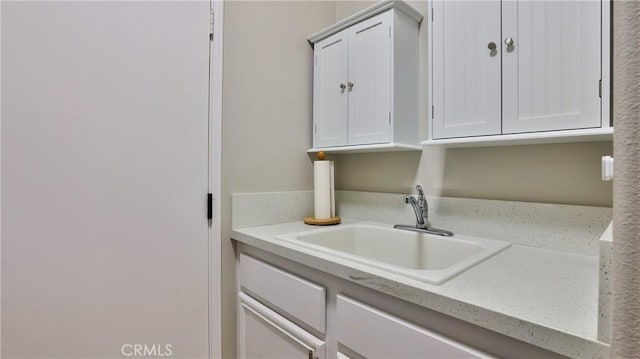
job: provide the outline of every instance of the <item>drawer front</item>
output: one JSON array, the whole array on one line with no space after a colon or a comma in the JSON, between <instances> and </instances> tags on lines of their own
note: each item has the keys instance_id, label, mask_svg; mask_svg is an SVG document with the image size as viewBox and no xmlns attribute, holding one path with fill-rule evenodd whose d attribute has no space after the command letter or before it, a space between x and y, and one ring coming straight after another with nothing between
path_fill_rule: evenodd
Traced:
<instances>
[{"instance_id":1,"label":"drawer front","mask_svg":"<svg viewBox=\"0 0 640 359\"><path fill-rule=\"evenodd\" d=\"M240 359L259 358L326 358L324 342L266 307L246 294L240 291L239 296L240 304L238 322L238 354Z\"/></svg>"},{"instance_id":2,"label":"drawer front","mask_svg":"<svg viewBox=\"0 0 640 359\"><path fill-rule=\"evenodd\" d=\"M325 317L326 313L326 292L325 288L249 256L241 253L239 263L239 271L238 275L240 286L254 293L266 301L284 311L322 333L325 333L326 325Z\"/></svg>"},{"instance_id":3,"label":"drawer front","mask_svg":"<svg viewBox=\"0 0 640 359\"><path fill-rule=\"evenodd\" d=\"M489 357L456 342L396 317L344 296L338 295L337 303L338 341L357 353L370 359L379 358L483 358Z\"/></svg>"}]
</instances>

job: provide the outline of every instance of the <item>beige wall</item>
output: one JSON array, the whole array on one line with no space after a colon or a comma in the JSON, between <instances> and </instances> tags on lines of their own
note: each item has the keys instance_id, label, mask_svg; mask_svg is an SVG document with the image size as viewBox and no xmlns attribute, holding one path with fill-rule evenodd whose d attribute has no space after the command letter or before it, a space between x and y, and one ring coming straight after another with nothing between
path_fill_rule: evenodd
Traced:
<instances>
[{"instance_id":1,"label":"beige wall","mask_svg":"<svg viewBox=\"0 0 640 359\"><path fill-rule=\"evenodd\" d=\"M231 193L240 192L309 190L313 187L312 166L306 151L311 145L312 101L312 49L306 40L307 36L335 22L335 2L245 2L227 1L225 5L224 31L223 128L222 236L223 316L223 357L235 359L235 254L230 240L231 212Z\"/></svg>"},{"instance_id":2,"label":"beige wall","mask_svg":"<svg viewBox=\"0 0 640 359\"><path fill-rule=\"evenodd\" d=\"M637 358L640 351L640 283L640 266L640 204L640 144L638 140L640 127L640 2L615 2L613 6L614 14L614 50L615 56L613 61L614 75L614 92L616 96L613 103L615 119L619 122L615 137L616 162L614 222L613 229L613 266L612 287L613 296L612 305L613 315L612 319L611 358Z\"/></svg>"},{"instance_id":3,"label":"beige wall","mask_svg":"<svg viewBox=\"0 0 640 359\"><path fill-rule=\"evenodd\" d=\"M586 143L454 149L427 147L420 153L352 154L338 156L336 167L336 185L338 189L383 192L410 192L416 184L421 184L429 194L462 197L606 206L612 206L612 183L600 180L600 156L612 154L612 142ZM425 22L420 26L420 98L425 100L420 104L421 135L426 138L428 115L426 102L427 94L427 27ZM336 7L336 20L344 18L375 3L375 1L338 1ZM426 17L427 1L407 1L411 5Z\"/></svg>"}]
</instances>

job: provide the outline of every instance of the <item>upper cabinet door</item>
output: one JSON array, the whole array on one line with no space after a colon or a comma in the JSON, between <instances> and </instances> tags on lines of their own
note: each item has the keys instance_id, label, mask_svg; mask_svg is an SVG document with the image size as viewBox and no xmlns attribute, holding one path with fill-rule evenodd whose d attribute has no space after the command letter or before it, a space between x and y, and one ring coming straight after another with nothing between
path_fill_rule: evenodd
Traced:
<instances>
[{"instance_id":1,"label":"upper cabinet door","mask_svg":"<svg viewBox=\"0 0 640 359\"><path fill-rule=\"evenodd\" d=\"M600 1L505 1L502 6L503 24L503 37L501 42L503 62L503 133L516 133L597 127L601 127L599 87L601 76L601 34Z\"/></svg>"},{"instance_id":2,"label":"upper cabinet door","mask_svg":"<svg viewBox=\"0 0 640 359\"><path fill-rule=\"evenodd\" d=\"M501 134L501 1L435 1L433 3L433 116L432 139L443 138Z\"/></svg>"},{"instance_id":3,"label":"upper cabinet door","mask_svg":"<svg viewBox=\"0 0 640 359\"><path fill-rule=\"evenodd\" d=\"M389 142L391 138L391 130L392 72L392 54L391 41L392 31L391 20L392 12L388 11L361 22L349 28L349 80L347 84L347 88L349 99L348 107L349 144L353 145Z\"/></svg>"},{"instance_id":4,"label":"upper cabinet door","mask_svg":"<svg viewBox=\"0 0 640 359\"><path fill-rule=\"evenodd\" d=\"M314 65L314 147L322 147L341 146L348 144L347 129L347 105L348 97L347 93L348 69L348 31L344 30L315 44Z\"/></svg>"}]
</instances>

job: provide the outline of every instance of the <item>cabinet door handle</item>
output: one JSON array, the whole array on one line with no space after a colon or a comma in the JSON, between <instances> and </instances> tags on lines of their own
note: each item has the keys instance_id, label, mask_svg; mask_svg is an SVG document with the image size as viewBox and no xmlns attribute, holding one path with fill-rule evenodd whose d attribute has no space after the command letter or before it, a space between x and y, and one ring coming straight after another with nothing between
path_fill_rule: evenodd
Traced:
<instances>
[{"instance_id":1,"label":"cabinet door handle","mask_svg":"<svg viewBox=\"0 0 640 359\"><path fill-rule=\"evenodd\" d=\"M509 37L506 37L504 41L507 46L510 47L514 45L514 41L513 38Z\"/></svg>"},{"instance_id":2,"label":"cabinet door handle","mask_svg":"<svg viewBox=\"0 0 640 359\"><path fill-rule=\"evenodd\" d=\"M341 90L344 90L346 87L347 86L343 83L342 82L339 86Z\"/></svg>"},{"instance_id":3,"label":"cabinet door handle","mask_svg":"<svg viewBox=\"0 0 640 359\"><path fill-rule=\"evenodd\" d=\"M495 42L490 42L488 45L488 49L492 51L496 50L497 46Z\"/></svg>"},{"instance_id":4,"label":"cabinet door handle","mask_svg":"<svg viewBox=\"0 0 640 359\"><path fill-rule=\"evenodd\" d=\"M352 82L348 82L348 90L351 91L353 89L354 85Z\"/></svg>"}]
</instances>

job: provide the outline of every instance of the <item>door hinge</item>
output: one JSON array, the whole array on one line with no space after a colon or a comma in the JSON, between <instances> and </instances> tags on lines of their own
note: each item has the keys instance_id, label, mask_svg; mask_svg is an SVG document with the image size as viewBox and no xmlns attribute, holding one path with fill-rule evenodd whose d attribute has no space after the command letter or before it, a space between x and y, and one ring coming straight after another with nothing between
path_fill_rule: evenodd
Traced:
<instances>
[{"instance_id":1,"label":"door hinge","mask_svg":"<svg viewBox=\"0 0 640 359\"><path fill-rule=\"evenodd\" d=\"M213 218L213 197L212 193L208 193L207 196L207 219L209 219L209 220Z\"/></svg>"},{"instance_id":2,"label":"door hinge","mask_svg":"<svg viewBox=\"0 0 640 359\"><path fill-rule=\"evenodd\" d=\"M210 41L213 41L214 37L214 12L212 8L210 11L210 21L209 26L210 24L209 31L210 29L209 34Z\"/></svg>"},{"instance_id":3,"label":"door hinge","mask_svg":"<svg viewBox=\"0 0 640 359\"><path fill-rule=\"evenodd\" d=\"M599 83L599 97L602 98L602 81L600 78Z\"/></svg>"}]
</instances>

